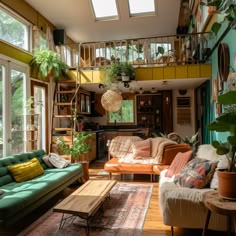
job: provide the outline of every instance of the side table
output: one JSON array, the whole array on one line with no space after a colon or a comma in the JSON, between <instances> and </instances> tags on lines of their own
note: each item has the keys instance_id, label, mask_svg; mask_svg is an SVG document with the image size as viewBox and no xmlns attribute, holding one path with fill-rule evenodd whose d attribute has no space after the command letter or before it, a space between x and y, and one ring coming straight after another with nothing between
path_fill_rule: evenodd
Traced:
<instances>
[{"instance_id":1,"label":"side table","mask_svg":"<svg viewBox=\"0 0 236 236\"><path fill-rule=\"evenodd\" d=\"M226 215L227 217L227 228L228 236L230 236L231 232L232 219L234 223L234 229L236 233L236 201L231 201L223 198L219 195L218 191L214 190L215 191L211 191L204 193L203 197L203 201L208 210L207 214L204 228L202 234L202 236L206 236L206 232L208 228L209 220L210 222L211 212L215 212L222 215Z\"/></svg>"}]
</instances>

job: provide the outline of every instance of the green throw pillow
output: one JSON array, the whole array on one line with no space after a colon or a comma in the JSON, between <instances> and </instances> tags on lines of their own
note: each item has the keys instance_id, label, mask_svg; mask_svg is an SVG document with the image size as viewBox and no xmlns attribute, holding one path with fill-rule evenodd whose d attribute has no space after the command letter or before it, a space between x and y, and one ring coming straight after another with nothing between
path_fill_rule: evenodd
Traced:
<instances>
[{"instance_id":1,"label":"green throw pillow","mask_svg":"<svg viewBox=\"0 0 236 236\"><path fill-rule=\"evenodd\" d=\"M44 171L38 160L35 158L32 159L32 160L22 163L10 166L8 166L8 169L15 180L17 182L21 182L32 179L44 173Z\"/></svg>"}]
</instances>

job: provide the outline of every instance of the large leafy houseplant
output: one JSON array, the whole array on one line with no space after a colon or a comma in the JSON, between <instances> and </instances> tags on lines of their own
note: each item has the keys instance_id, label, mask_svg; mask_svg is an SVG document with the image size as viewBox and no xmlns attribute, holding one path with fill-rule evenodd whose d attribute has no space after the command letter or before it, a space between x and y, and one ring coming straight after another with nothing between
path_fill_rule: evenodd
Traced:
<instances>
[{"instance_id":1,"label":"large leafy houseplant","mask_svg":"<svg viewBox=\"0 0 236 236\"><path fill-rule=\"evenodd\" d=\"M78 132L74 135L72 144L69 145L69 144L65 142L62 138L57 138L57 147L58 151L62 151L63 153L67 155L71 155L72 160L76 161L80 161L81 160L81 156L91 150L92 146L89 143L90 138L91 140L92 134L88 134L80 132Z\"/></svg>"},{"instance_id":2,"label":"large leafy houseplant","mask_svg":"<svg viewBox=\"0 0 236 236\"><path fill-rule=\"evenodd\" d=\"M53 51L49 50L37 50L29 64L33 70L37 70L39 79L43 80L48 77L46 76L52 75L56 81L58 79L68 71L68 67L62 60L61 62L60 56L59 54Z\"/></svg>"},{"instance_id":3,"label":"large leafy houseplant","mask_svg":"<svg viewBox=\"0 0 236 236\"><path fill-rule=\"evenodd\" d=\"M218 170L217 173L219 183L218 188L219 193L223 198L236 200L236 190L235 186L236 178L236 123L236 91L229 91L224 94L219 96L218 97L218 103L224 105L224 112L219 116L218 116L214 122L208 125L208 129L212 131L223 132L228 132L227 141L223 142L216 140L212 142L213 147L215 147L217 154L226 156L228 161L228 170Z\"/></svg>"},{"instance_id":4,"label":"large leafy houseplant","mask_svg":"<svg viewBox=\"0 0 236 236\"><path fill-rule=\"evenodd\" d=\"M135 75L135 71L133 66L130 63L126 62L115 62L117 63L112 63L107 69L107 77L106 79L107 81L115 83L116 82L121 81L121 77L122 75L131 77L130 78L130 80L134 79Z\"/></svg>"},{"instance_id":5,"label":"large leafy houseplant","mask_svg":"<svg viewBox=\"0 0 236 236\"><path fill-rule=\"evenodd\" d=\"M230 26L231 28L235 28L236 24L236 0L202 0L201 3L202 5L211 6L215 7L216 12L220 13L220 16L219 16L217 21L212 25L211 31L217 34L219 30L220 30L223 23L227 21L231 24Z\"/></svg>"},{"instance_id":6,"label":"large leafy houseplant","mask_svg":"<svg viewBox=\"0 0 236 236\"><path fill-rule=\"evenodd\" d=\"M217 154L222 155L226 155L227 158L229 163L228 171L231 172L236 171L236 166L235 168L236 162L236 106L235 108L236 102L236 91L229 91L224 94L218 96L218 103L224 105L224 112L219 116L218 116L214 122L208 125L208 129L212 131L221 132L228 132L229 134L226 141L224 142L218 141L216 140L212 142L213 147L215 147L217 151Z\"/></svg>"}]
</instances>

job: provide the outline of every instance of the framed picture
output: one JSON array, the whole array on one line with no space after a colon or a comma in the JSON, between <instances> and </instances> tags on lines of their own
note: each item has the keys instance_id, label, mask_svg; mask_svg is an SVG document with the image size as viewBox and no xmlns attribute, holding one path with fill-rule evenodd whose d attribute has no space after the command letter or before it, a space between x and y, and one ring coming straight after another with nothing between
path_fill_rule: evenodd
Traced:
<instances>
[{"instance_id":1,"label":"framed picture","mask_svg":"<svg viewBox=\"0 0 236 236\"><path fill-rule=\"evenodd\" d=\"M212 92L213 100L216 101L217 101L218 93L217 82L218 84L217 78L216 76L213 80L212 78Z\"/></svg>"},{"instance_id":2,"label":"framed picture","mask_svg":"<svg viewBox=\"0 0 236 236\"><path fill-rule=\"evenodd\" d=\"M218 88L218 92L222 91L223 89L223 82L220 77L219 75L219 71L217 74L217 76Z\"/></svg>"}]
</instances>

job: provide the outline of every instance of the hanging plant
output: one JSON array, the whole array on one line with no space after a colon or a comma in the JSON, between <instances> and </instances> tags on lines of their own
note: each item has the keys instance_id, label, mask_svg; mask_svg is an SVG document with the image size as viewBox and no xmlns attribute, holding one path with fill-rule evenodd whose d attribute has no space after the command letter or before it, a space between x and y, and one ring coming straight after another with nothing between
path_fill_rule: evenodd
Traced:
<instances>
[{"instance_id":1,"label":"hanging plant","mask_svg":"<svg viewBox=\"0 0 236 236\"><path fill-rule=\"evenodd\" d=\"M209 6L215 7L215 9L220 15L219 17L218 15L218 20L212 25L211 30L213 33L217 34L221 28L221 27L223 23L228 21L231 25L232 23L231 27L235 28L236 24L236 1L234 0L202 0L201 3L201 5L211 7Z\"/></svg>"},{"instance_id":2,"label":"hanging plant","mask_svg":"<svg viewBox=\"0 0 236 236\"><path fill-rule=\"evenodd\" d=\"M68 66L63 62L61 61L60 56L59 54L53 51L49 50L39 50L35 52L35 53L32 60L31 60L29 64L34 72L34 70L37 70L38 74L38 78L41 80L45 80L48 76L51 76L56 80L65 75L68 70Z\"/></svg>"}]
</instances>

